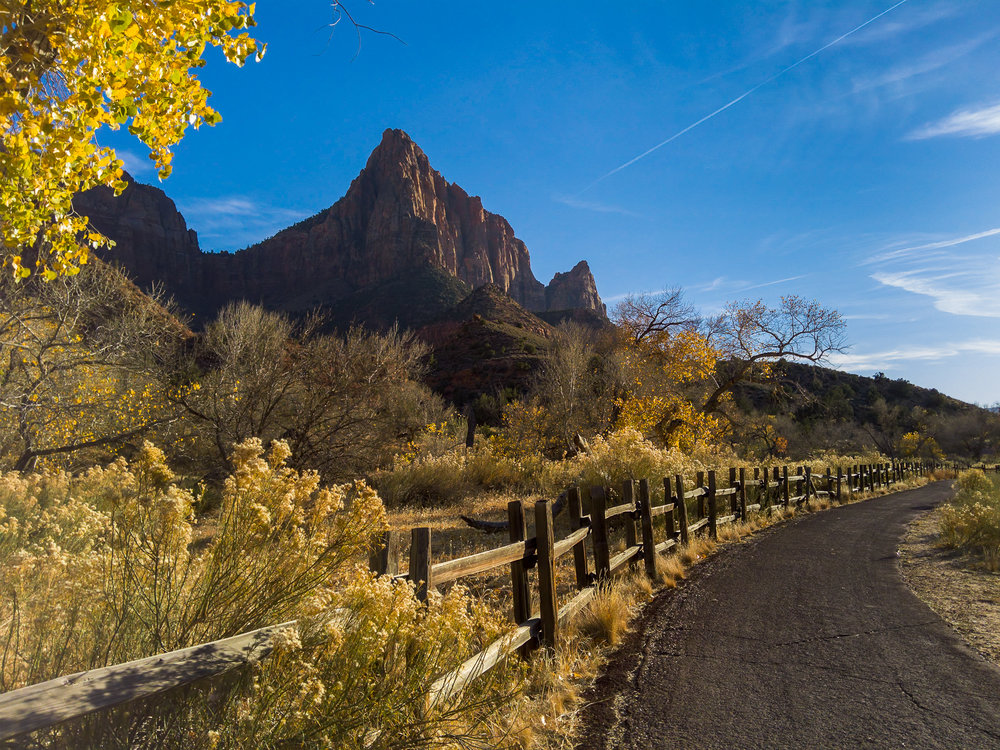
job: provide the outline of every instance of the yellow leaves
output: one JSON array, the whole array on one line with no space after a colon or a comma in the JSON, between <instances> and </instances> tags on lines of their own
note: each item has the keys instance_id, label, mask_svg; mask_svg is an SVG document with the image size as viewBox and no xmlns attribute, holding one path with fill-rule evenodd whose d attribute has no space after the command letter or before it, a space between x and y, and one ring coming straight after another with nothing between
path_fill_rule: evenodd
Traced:
<instances>
[{"instance_id":1,"label":"yellow leaves","mask_svg":"<svg viewBox=\"0 0 1000 750\"><path fill-rule=\"evenodd\" d=\"M147 145L162 179L170 174L171 148L182 138L187 127L218 123L220 117L207 103L209 94L189 71L202 65L206 46L219 47L228 60L241 65L251 53L262 54L264 48L246 34L233 33L253 25L252 10L244 4L222 0L193 0L171 3L114 2L93 0L85 4L47 3L27 5L17 1L0 6L5 46L20 53L0 59L0 127L4 143L0 155L0 211L3 215L0 242L8 248L41 247L38 271L69 275L79 268L93 248L111 244L105 239L95 239L84 217L72 217L72 195L99 184L122 191L121 164L111 149L97 149L94 141L99 130L128 123L129 130ZM17 260L8 266L18 278L32 271Z\"/></svg>"}]
</instances>

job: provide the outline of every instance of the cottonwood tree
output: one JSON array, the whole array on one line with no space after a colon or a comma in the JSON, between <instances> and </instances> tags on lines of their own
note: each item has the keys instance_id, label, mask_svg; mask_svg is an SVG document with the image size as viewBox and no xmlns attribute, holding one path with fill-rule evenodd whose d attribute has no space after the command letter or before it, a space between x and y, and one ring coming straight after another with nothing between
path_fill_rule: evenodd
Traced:
<instances>
[{"instance_id":1,"label":"cottonwood tree","mask_svg":"<svg viewBox=\"0 0 1000 750\"><path fill-rule=\"evenodd\" d=\"M966 457L977 463L992 455L996 455L1000 447L1000 416L986 409L975 406L956 414L938 415L931 419L928 429L929 433L935 437L943 450L952 455Z\"/></svg>"},{"instance_id":2,"label":"cottonwood tree","mask_svg":"<svg viewBox=\"0 0 1000 750\"><path fill-rule=\"evenodd\" d=\"M97 144L97 131L125 127L147 146L161 178L170 175L172 147L181 140L187 128L216 123L222 118L208 103L209 93L196 77L207 46L217 46L228 61L241 66L253 54L259 59L265 49L244 31L254 25L253 5L229 0L186 0L182 2L140 2L136 0L0 0L0 215L0 248L8 275L27 277L36 267L45 278L77 273L92 248L110 245L109 239L88 228L87 218L73 213L72 195L99 184L123 191L122 164L113 149Z\"/></svg>"},{"instance_id":3,"label":"cottonwood tree","mask_svg":"<svg viewBox=\"0 0 1000 750\"><path fill-rule=\"evenodd\" d=\"M730 396L737 386L757 378L769 378L771 363L784 359L821 362L832 352L843 351L845 323L837 312L797 296L783 297L774 308L761 301L730 302L720 315L707 319L699 317L680 291L675 289L656 295L629 297L615 310L615 321L621 330L628 359L634 371L634 384L629 396L621 400L621 420L657 436L664 444L690 446L700 441L717 442L733 419Z\"/></svg>"}]
</instances>

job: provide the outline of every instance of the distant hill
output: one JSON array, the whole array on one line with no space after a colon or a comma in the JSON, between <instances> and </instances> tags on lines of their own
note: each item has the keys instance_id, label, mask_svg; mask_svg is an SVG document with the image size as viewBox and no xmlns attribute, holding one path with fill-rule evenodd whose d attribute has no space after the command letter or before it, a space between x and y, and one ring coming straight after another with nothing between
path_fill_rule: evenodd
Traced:
<instances>
[{"instance_id":1,"label":"distant hill","mask_svg":"<svg viewBox=\"0 0 1000 750\"><path fill-rule=\"evenodd\" d=\"M790 362L779 362L774 366L775 382L742 385L734 394L735 403L745 412L772 415L778 433L804 453L810 450L838 449L847 452L871 445L890 455L900 446L904 434L913 433L918 436L917 450L923 458L939 457L942 453L953 458L977 462L1000 451L1000 418L994 411L958 400L936 390L917 386L903 379L891 379L881 374L867 377L816 366Z\"/></svg>"},{"instance_id":2,"label":"distant hill","mask_svg":"<svg viewBox=\"0 0 1000 750\"><path fill-rule=\"evenodd\" d=\"M841 419L862 422L871 421L873 404L880 398L888 404L909 412L918 407L937 414L953 414L977 407L950 397L934 389L923 388L902 379L891 379L884 376L868 377L819 366L786 361L775 363L774 373L779 385L765 383L740 386L735 395L742 407L773 414L792 413L801 420L816 419Z\"/></svg>"},{"instance_id":3,"label":"distant hill","mask_svg":"<svg viewBox=\"0 0 1000 750\"><path fill-rule=\"evenodd\" d=\"M500 393L507 389L526 391L541 365L548 350L554 332L551 326L519 305L494 285L487 285L475 290L464 300L433 322L418 331L418 335L434 349L426 381L433 389L456 404L464 405L482 394Z\"/></svg>"}]
</instances>

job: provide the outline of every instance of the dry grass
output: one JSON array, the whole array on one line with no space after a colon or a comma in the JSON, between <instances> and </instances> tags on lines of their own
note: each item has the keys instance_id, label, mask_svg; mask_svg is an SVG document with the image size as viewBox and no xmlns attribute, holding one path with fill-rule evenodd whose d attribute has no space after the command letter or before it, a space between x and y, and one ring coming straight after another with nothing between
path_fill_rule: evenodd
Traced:
<instances>
[{"instance_id":1,"label":"dry grass","mask_svg":"<svg viewBox=\"0 0 1000 750\"><path fill-rule=\"evenodd\" d=\"M657 578L664 587L669 588L675 588L679 582L686 578L686 568L675 553L668 556L657 556L656 563Z\"/></svg>"},{"instance_id":2,"label":"dry grass","mask_svg":"<svg viewBox=\"0 0 1000 750\"><path fill-rule=\"evenodd\" d=\"M584 612L578 618L576 627L579 633L598 644L613 646L618 644L627 628L630 619L632 603L624 585L613 585L598 592Z\"/></svg>"}]
</instances>

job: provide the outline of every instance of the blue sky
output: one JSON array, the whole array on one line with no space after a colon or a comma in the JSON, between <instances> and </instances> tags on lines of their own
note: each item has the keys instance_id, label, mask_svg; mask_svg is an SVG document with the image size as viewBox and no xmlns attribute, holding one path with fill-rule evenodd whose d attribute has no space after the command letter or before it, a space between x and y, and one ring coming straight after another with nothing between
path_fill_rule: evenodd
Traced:
<instances>
[{"instance_id":1,"label":"blue sky","mask_svg":"<svg viewBox=\"0 0 1000 750\"><path fill-rule=\"evenodd\" d=\"M263 62L239 70L213 57L201 75L224 119L219 126L189 133L177 150L173 176L161 186L174 198L207 249L241 248L331 204L344 193L387 127L403 128L425 150L435 168L508 219L531 251L534 273L543 282L585 257L609 306L624 294L681 285L706 313L732 299L798 293L839 310L847 318L851 350L834 361L841 368L867 375L877 371L985 404L1000 401L1000 24L1000 2L976 0L880 0L737 2L524 3L498 4L353 0L348 6L361 22L392 32L406 42L364 33L361 46L346 23L332 30L329 3L260 1L257 36L270 45ZM120 148L138 179L155 182L139 145L118 135L106 139ZM608 174L736 99L733 105L621 170Z\"/></svg>"}]
</instances>

